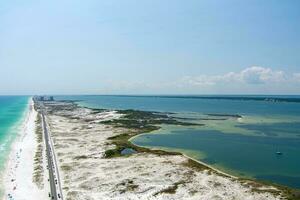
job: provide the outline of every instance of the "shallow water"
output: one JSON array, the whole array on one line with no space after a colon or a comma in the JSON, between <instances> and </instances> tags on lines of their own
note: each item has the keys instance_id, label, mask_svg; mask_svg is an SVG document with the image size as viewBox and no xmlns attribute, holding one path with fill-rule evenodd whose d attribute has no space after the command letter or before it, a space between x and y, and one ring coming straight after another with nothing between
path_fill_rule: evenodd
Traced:
<instances>
[{"instance_id":1,"label":"shallow water","mask_svg":"<svg viewBox=\"0 0 300 200\"><path fill-rule=\"evenodd\" d=\"M292 177L296 179L300 177L299 162L300 164L300 139L253 136L249 136L233 133L224 133L214 130L207 130L199 128L195 129L173 128L164 127L164 128L151 134L146 134L136 138L132 141L138 145L150 147L161 146L175 149L184 149L194 151L204 152L204 155L198 157L194 155L191 156L214 166L239 176L246 176L257 177L264 180L268 180L295 187L300 187L299 182L289 182L288 177ZM284 154L279 156L275 154L275 153L279 148Z\"/></svg>"},{"instance_id":2,"label":"shallow water","mask_svg":"<svg viewBox=\"0 0 300 200\"><path fill-rule=\"evenodd\" d=\"M12 143L15 137L18 132L19 126L21 122L28 104L28 101L29 97L23 96L0 96L0 173L1 173L5 166L5 162L9 153L11 143Z\"/></svg>"},{"instance_id":3,"label":"shallow water","mask_svg":"<svg viewBox=\"0 0 300 200\"><path fill-rule=\"evenodd\" d=\"M206 126L164 126L159 130L149 134L144 134L133 139L132 142L138 145L150 147L175 150L183 152L192 157L205 162L229 173L240 176L250 177L298 188L300 187L300 103L292 102L276 102L260 100L251 99L243 98L233 99L216 98L216 95L213 99L182 97L178 98L145 96L141 97L119 96L61 96L60 99L82 100L78 104L84 106L97 108L116 109L133 109L169 112L174 116L184 118L188 121L204 124ZM206 114L220 114L243 115L241 119L233 117L226 117L222 120L208 120L213 117ZM276 155L276 151L281 151L283 155ZM298 95L291 98L299 99ZM288 98L281 95L280 98Z\"/></svg>"}]
</instances>

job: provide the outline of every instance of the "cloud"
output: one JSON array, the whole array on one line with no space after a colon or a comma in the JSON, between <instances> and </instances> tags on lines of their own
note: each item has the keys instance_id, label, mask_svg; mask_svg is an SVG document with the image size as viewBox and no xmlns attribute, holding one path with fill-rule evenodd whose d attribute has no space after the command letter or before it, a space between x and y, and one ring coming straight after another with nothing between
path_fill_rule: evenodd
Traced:
<instances>
[{"instance_id":1,"label":"cloud","mask_svg":"<svg viewBox=\"0 0 300 200\"><path fill-rule=\"evenodd\" d=\"M278 82L285 81L285 75L283 71L275 71L269 68L266 68L254 66L253 67L247 68L241 72L238 76L241 76L241 80L247 83L252 84L261 84L269 82Z\"/></svg>"},{"instance_id":2,"label":"cloud","mask_svg":"<svg viewBox=\"0 0 300 200\"><path fill-rule=\"evenodd\" d=\"M247 68L239 72L231 72L221 75L212 75L210 76L206 75L202 75L193 77L189 76L184 77L182 80L192 85L199 86L212 86L223 83L223 84L236 83L252 85L263 84L275 83L286 82L288 79L288 77L283 71L273 70L270 68L266 68L257 66L254 66ZM295 74L294 76L300 78L300 72L299 74Z\"/></svg>"},{"instance_id":3,"label":"cloud","mask_svg":"<svg viewBox=\"0 0 300 200\"><path fill-rule=\"evenodd\" d=\"M142 79L138 80L108 79L102 79L100 84L96 84L96 92L92 91L91 93L111 94L300 94L300 73L290 73L287 71L257 66L252 66L236 72L230 72L222 74L212 75L203 74L196 76L187 76L180 78L171 79L166 76L166 79L157 81Z\"/></svg>"}]
</instances>

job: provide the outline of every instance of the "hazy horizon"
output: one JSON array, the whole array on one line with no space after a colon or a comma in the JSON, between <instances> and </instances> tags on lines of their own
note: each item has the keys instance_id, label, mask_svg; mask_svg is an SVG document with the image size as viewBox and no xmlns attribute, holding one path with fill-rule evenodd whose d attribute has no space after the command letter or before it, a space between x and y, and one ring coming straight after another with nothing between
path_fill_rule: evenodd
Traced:
<instances>
[{"instance_id":1,"label":"hazy horizon","mask_svg":"<svg viewBox=\"0 0 300 200\"><path fill-rule=\"evenodd\" d=\"M170 94L162 94L164 93L158 94L151 93L147 94L100 94L53 94L41 93L39 94L0 94L0 96L27 96L31 97L38 96L62 96L60 97L67 96L122 96L120 97L125 96L139 97L148 96L152 97L159 96L171 96L169 97L176 96L193 96L198 97L196 96L202 97L200 96L209 97L215 97L213 96L220 97L232 96L235 97L266 97L270 96L281 97L300 97L300 94Z\"/></svg>"}]
</instances>

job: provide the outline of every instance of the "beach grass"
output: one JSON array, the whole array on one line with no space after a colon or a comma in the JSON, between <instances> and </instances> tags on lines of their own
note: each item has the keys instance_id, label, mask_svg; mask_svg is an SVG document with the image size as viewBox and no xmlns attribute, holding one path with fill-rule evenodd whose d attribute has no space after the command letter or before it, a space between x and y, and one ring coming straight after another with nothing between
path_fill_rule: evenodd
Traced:
<instances>
[{"instance_id":1,"label":"beach grass","mask_svg":"<svg viewBox=\"0 0 300 200\"><path fill-rule=\"evenodd\" d=\"M42 123L41 117L38 113L37 117L36 122L35 120L36 126L35 132L36 136L37 146L34 158L34 166L33 181L38 187L38 188L42 189L43 187L43 182L44 178L43 173L44 175L43 160L43 134L42 127L41 123Z\"/></svg>"}]
</instances>

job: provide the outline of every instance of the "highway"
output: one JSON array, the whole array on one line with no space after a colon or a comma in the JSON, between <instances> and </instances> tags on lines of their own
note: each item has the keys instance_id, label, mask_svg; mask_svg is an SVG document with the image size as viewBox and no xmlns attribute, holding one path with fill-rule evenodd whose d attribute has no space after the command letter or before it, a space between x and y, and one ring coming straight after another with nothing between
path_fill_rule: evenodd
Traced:
<instances>
[{"instance_id":1,"label":"highway","mask_svg":"<svg viewBox=\"0 0 300 200\"><path fill-rule=\"evenodd\" d=\"M57 187L57 186L59 179L55 177L58 177L58 174L56 175L55 167L57 166L56 163L56 159L54 159L54 152L52 148L51 147L51 141L47 127L47 123L46 123L44 111L42 110L41 112L43 128L44 135L46 146L46 150L48 166L49 173L50 191L51 199L56 200L61 200L62 198L61 192L59 193L58 194Z\"/></svg>"}]
</instances>

